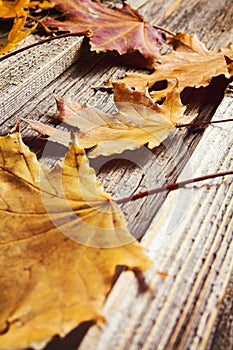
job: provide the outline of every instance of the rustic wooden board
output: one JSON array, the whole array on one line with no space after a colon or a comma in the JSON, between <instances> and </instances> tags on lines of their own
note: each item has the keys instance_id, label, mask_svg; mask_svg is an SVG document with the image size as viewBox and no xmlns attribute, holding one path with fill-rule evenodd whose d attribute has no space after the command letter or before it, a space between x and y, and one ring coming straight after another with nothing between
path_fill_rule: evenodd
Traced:
<instances>
[{"instance_id":1,"label":"rustic wooden board","mask_svg":"<svg viewBox=\"0 0 233 350\"><path fill-rule=\"evenodd\" d=\"M186 130L178 130L172 134L170 139L160 147L153 153L149 152L144 148L136 152L127 152L120 157L127 160L133 160L133 163L118 161L116 156L109 159L103 158L98 160L97 164L92 164L98 169L112 158L111 166L106 166L99 176L108 190L114 195L121 196L158 185L163 184L168 181L174 181L192 152L201 136L201 134L190 132ZM53 91L57 95L64 96L75 99L82 104L87 102L106 111L113 109L112 98L106 94L91 89L91 86L100 84L109 79L120 75L120 72L111 61L111 55L98 55L89 52L86 44L79 52L79 58L76 63L57 79L53 81L48 85L46 90L40 92L29 102L25 103L25 107L20 110L2 124L2 133L6 133L14 125L15 121L21 117L29 117L46 121L46 119L42 116L56 112L55 101L53 97ZM144 233L156 211L163 201L163 197L156 198L147 199L146 206L143 199L137 206L129 204L124 206L130 229L134 229L133 233L138 237ZM192 94L190 113L201 109L200 118L210 118L222 97L221 95L226 82L222 82L213 86L212 90L204 89L198 92ZM158 5L158 13L162 12L163 2ZM199 12L192 14L200 22ZM28 137L33 134L27 129L24 134ZM151 2L147 2L146 6L152 9ZM161 167L163 170L164 177L161 180ZM124 185L123 182L130 183L130 188ZM228 23L230 18L226 17L226 23ZM30 138L30 145L33 146L33 142ZM38 151L37 143L34 150ZM205 97L207 103L202 103ZM124 173L124 179L122 182L122 173ZM221 35L218 31L218 27L216 35ZM228 41L223 44L227 45ZM154 15L152 11L152 19ZM145 178L145 171L147 175ZM132 179L132 172L134 175Z\"/></svg>"},{"instance_id":2,"label":"rustic wooden board","mask_svg":"<svg viewBox=\"0 0 233 350\"><path fill-rule=\"evenodd\" d=\"M153 196L122 206L132 233L138 238L147 233L142 243L150 249L151 256L156 258L154 270L149 272L147 278L153 291L145 295L137 296L137 286L133 276L127 272L120 277L107 301L105 310L108 322L102 334L98 329L93 328L83 342L81 349L103 349L103 343L107 348L122 349L157 349L154 345L160 342L158 349L176 348L176 343L182 349L180 335L187 349L204 349L211 333L211 328L218 329L214 324L217 312L216 303L227 288L230 272L230 256L232 252L229 241L231 232L224 226L231 209L230 204L231 194L228 190L229 180L220 181L209 189L200 185L196 190L182 190L173 194L164 202L167 194ZM91 88L108 80L121 76L126 67L115 67L114 55L90 53L86 42L79 48L80 42L74 38L69 38L64 55L58 60L59 54L63 55L57 41L50 44L51 50L59 50L54 56L41 65L40 71L32 68L30 81L32 85L26 82L28 69L23 67L24 58L14 58L20 74L14 81L5 60L1 83L4 88L0 94L0 104L2 108L0 125L2 134L7 133L20 117L39 119L45 122L49 122L46 116L57 111L53 94L74 99L81 104L88 103L107 112L114 110L112 96ZM226 152L232 140L225 134L228 127L209 127L203 139L203 129L176 130L163 144L152 152L143 147L135 152L125 152L119 156L101 157L91 162L104 186L116 199L140 191L162 185L167 182L175 181L180 173L187 177L230 167L230 149ZM146 19L175 31L184 31L197 34L210 49L215 49L228 44L233 38L232 26L233 4L230 0L205 1L159 0L144 1L128 1L135 7L139 7ZM198 118L207 120L212 117L223 96L223 92L228 83L223 77L213 81L210 88L186 92L185 98L190 104L189 113L199 112ZM51 147L48 160L43 153L44 143L22 123L22 130L25 140L36 153L46 162L51 163L67 151L61 147ZM225 118L230 109L228 104L233 101L228 95L214 118ZM184 203L190 203L190 195L196 206L182 213ZM6 77L11 77L10 82L14 88L9 95L5 94L8 89ZM207 320L209 325L205 332L198 328L198 324ZM159 270L169 272L169 278L162 278L155 273ZM177 228L168 235L165 228L170 223ZM55 75L43 85L43 76L50 76L50 70ZM44 59L48 54L48 49L41 46L41 55ZM206 311L203 305L207 297L210 301ZM26 60L32 62L33 53L27 54ZM168 216L171 207L175 208L172 217ZM189 335L182 329L187 323ZM215 148L220 151L218 160L216 156ZM213 261L213 273L208 274ZM38 72L41 83L37 87ZM193 305L199 296L198 306ZM211 129L216 132L208 136ZM115 306L125 299L124 304ZM218 333L211 338L218 339ZM210 318L210 309L214 315ZM205 335L205 343L201 338ZM229 197L224 198L225 192ZM221 262L223 266L220 274ZM182 286L186 287L180 292Z\"/></svg>"},{"instance_id":3,"label":"rustic wooden board","mask_svg":"<svg viewBox=\"0 0 233 350\"><path fill-rule=\"evenodd\" d=\"M6 59L2 57L3 60L0 63L0 86L1 90L0 99L0 124L8 119L28 101L66 70L72 63L78 59L79 50L83 39L75 37L70 37L57 40L56 44L52 41L30 48L28 50L20 52Z\"/></svg>"},{"instance_id":4,"label":"rustic wooden board","mask_svg":"<svg viewBox=\"0 0 233 350\"><path fill-rule=\"evenodd\" d=\"M103 343L117 350L167 350L206 349L209 342L219 308L227 286L233 267L233 193L232 178L226 178L196 185L190 185L169 194L163 205L155 217L150 227L142 241L143 246L154 261L154 266L146 274L146 279L149 285L149 290L144 294L137 294L137 282L131 272L124 272L111 292L107 300L104 311L107 321L106 325L102 327L92 327L84 339L78 350L94 349L103 350ZM178 180L186 179L192 169L192 176L199 176L217 171L230 169L233 165L233 155L232 148L233 144L232 129L228 124L223 124L219 127L210 127L204 134L194 153L184 168ZM225 97L214 116L214 120L218 120L223 117L231 117L233 112L233 97L231 93ZM168 273L167 277L159 276L158 271ZM231 337L231 345L230 349L233 345Z\"/></svg>"},{"instance_id":5,"label":"rustic wooden board","mask_svg":"<svg viewBox=\"0 0 233 350\"><path fill-rule=\"evenodd\" d=\"M207 350L218 350L220 349L231 350L233 346L233 331L232 333L233 325L232 317L233 313L233 273L232 271L230 281L223 297L219 303L219 309L216 322L213 331L213 335L212 340L210 340L208 345Z\"/></svg>"}]
</instances>

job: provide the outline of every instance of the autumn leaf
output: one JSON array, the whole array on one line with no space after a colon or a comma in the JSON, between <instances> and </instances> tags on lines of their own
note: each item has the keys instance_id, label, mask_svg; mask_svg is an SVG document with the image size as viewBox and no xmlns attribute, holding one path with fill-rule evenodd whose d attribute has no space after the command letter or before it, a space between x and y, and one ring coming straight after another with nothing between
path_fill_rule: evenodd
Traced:
<instances>
[{"instance_id":1,"label":"autumn leaf","mask_svg":"<svg viewBox=\"0 0 233 350\"><path fill-rule=\"evenodd\" d=\"M0 18L5 19L14 19L13 25L8 35L7 41L4 45L0 47L0 54L4 53L9 50L15 47L17 43L24 39L27 36L36 28L37 24L35 24L30 28L25 29L25 25L28 14L28 7L31 0L17 0L13 2L9 1L0 0Z\"/></svg>"},{"instance_id":2,"label":"autumn leaf","mask_svg":"<svg viewBox=\"0 0 233 350\"><path fill-rule=\"evenodd\" d=\"M196 87L207 86L214 77L222 74L229 78L231 74L230 74L225 56L233 59L233 43L231 43L225 48L215 51L211 51L207 50L203 43L200 42L196 36L190 36L183 33L179 33L170 39L170 42L174 49L168 54L161 56L160 63L155 63L154 72L150 74L128 73L124 79L117 81L120 82L125 83L132 87L142 90L149 86L151 96L155 101L165 97L168 92L173 88L173 84L170 83L174 78L178 80L179 87L181 92L186 87ZM154 84L164 81L168 83L167 87L161 91L156 91Z\"/></svg>"},{"instance_id":3,"label":"autumn leaf","mask_svg":"<svg viewBox=\"0 0 233 350\"><path fill-rule=\"evenodd\" d=\"M160 43L162 38L160 32L150 24L144 21L143 17L135 10L125 3L122 8L108 8L104 5L98 2L94 2L90 0L71 0L67 1L57 0L53 0L56 9L67 14L64 22L49 18L43 22L48 26L56 27L61 30L85 34L89 33L90 39L91 49L97 51L117 50L120 55L134 51L138 51L146 58L157 58L159 55L158 43Z\"/></svg>"},{"instance_id":4,"label":"autumn leaf","mask_svg":"<svg viewBox=\"0 0 233 350\"><path fill-rule=\"evenodd\" d=\"M23 0L13 1L8 1L0 0L0 18L8 19L15 18L16 16L20 17L25 15L25 12L24 7L28 6L30 1L31 0Z\"/></svg>"},{"instance_id":5,"label":"autumn leaf","mask_svg":"<svg viewBox=\"0 0 233 350\"><path fill-rule=\"evenodd\" d=\"M0 147L1 151L0 162L1 191L0 230L1 234L0 253L1 286L0 293L0 348L5 350L31 347L42 348L54 334L63 336L80 323L87 320L102 321L101 309L110 288L116 265L126 265L130 269L143 270L152 263L144 253L141 247L129 233L122 213L117 205L96 180L94 170L90 168L83 149L74 140L67 154L62 167L49 171L41 166L34 155L22 141L18 132L0 138Z\"/></svg>"},{"instance_id":6,"label":"autumn leaf","mask_svg":"<svg viewBox=\"0 0 233 350\"><path fill-rule=\"evenodd\" d=\"M165 102L161 105L154 103L146 90L141 92L133 90L124 84L114 84L114 97L118 112L114 114L107 114L95 108L88 106L81 106L75 102L62 99L57 99L58 113L52 117L80 129L77 133L81 145L85 148L90 148L96 145L96 148L88 153L88 156L92 158L102 155L106 156L116 153L120 153L126 150L132 150L148 143L148 148L152 149L160 144L166 138L176 126L181 121L185 122L184 112L186 108L180 101L179 94L179 90L175 87L167 96ZM25 120L34 130L44 135L50 135L49 141L58 142L67 146L69 138L69 133L30 119Z\"/></svg>"},{"instance_id":7,"label":"autumn leaf","mask_svg":"<svg viewBox=\"0 0 233 350\"><path fill-rule=\"evenodd\" d=\"M51 1L45 0L39 0L35 1L31 0L30 3L30 8L39 8L43 10L47 10L53 8L55 6L54 3L49 2Z\"/></svg>"}]
</instances>

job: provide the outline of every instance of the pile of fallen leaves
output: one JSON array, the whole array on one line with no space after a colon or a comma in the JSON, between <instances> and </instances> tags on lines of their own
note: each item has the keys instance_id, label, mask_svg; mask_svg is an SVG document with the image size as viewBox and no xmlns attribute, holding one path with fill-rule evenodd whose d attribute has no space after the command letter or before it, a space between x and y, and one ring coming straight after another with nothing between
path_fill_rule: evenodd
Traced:
<instances>
[{"instance_id":1,"label":"pile of fallen leaves","mask_svg":"<svg viewBox=\"0 0 233 350\"><path fill-rule=\"evenodd\" d=\"M114 100L119 112L112 114L107 114L91 106L81 106L75 102L57 98L58 112L52 117L77 129L77 133L81 146L87 149L94 147L87 155L91 158L101 155L106 156L128 150L134 150L146 144L150 150L157 146L168 137L174 128L181 123L189 123L196 116L190 117L185 115L186 107L181 102L180 95L184 88L207 86L211 81L213 77L223 75L230 80L232 75L233 59L233 44L231 43L225 48L214 52L208 51L203 44L195 36L179 33L171 39L174 46L172 52L160 57L160 63L155 63L154 72L150 74L131 73L114 83L110 81L105 86L113 86ZM63 131L34 120L26 119L33 129L43 135L50 136L49 140L68 146L69 142L69 132ZM167 87L162 90L152 90L156 82L166 81ZM177 44L178 49L174 50Z\"/></svg>"},{"instance_id":2,"label":"pile of fallen leaves","mask_svg":"<svg viewBox=\"0 0 233 350\"><path fill-rule=\"evenodd\" d=\"M50 170L43 167L22 140L18 131L0 138L0 175L1 179L0 220L1 231L0 246L1 291L0 302L0 349L19 349L30 347L42 348L54 334L65 335L78 324L86 320L104 321L100 311L111 287L116 265L125 265L133 271L142 271L152 263L129 232L120 208L102 188L88 162L84 149L89 149L88 157L120 153L127 149L134 150L146 144L150 149L158 146L178 124L188 122L185 113L186 107L181 103L180 94L185 87L197 87L209 85L213 77L223 75L230 80L233 69L233 44L214 52L208 51L196 37L181 33L170 35L164 40L159 29L144 20L138 12L125 3L119 8L108 8L102 3L89 0L49 1L34 1L24 0L8 1L0 0L0 17L2 21L11 21L12 25L7 41L0 52L6 52L38 27L53 35L75 34L89 36L91 49L97 51L116 51L121 55L131 55L131 62L154 68L151 74L130 73L122 80L106 84L113 88L115 103L118 111L110 115L90 106L80 106L76 102L57 99L58 113L53 117L75 128L75 135L27 118L32 128L42 134L50 136L50 141L62 143L68 147L71 139L71 144L62 165ZM159 46L165 40L170 47L169 53L161 56ZM154 85L159 82L166 82L166 88L158 91ZM49 15L53 10L58 19Z\"/></svg>"}]
</instances>

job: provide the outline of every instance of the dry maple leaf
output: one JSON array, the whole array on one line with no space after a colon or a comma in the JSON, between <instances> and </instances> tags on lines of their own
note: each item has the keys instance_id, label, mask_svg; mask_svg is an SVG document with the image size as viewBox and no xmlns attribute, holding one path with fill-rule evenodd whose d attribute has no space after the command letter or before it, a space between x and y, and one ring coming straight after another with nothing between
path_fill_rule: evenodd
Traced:
<instances>
[{"instance_id":1,"label":"dry maple leaf","mask_svg":"<svg viewBox=\"0 0 233 350\"><path fill-rule=\"evenodd\" d=\"M97 51L117 50L120 55L125 53L137 50L146 58L155 58L159 56L158 44L162 38L160 32L150 24L144 21L143 17L135 10L125 3L122 8L108 8L104 5L100 3L87 0L71 0L67 1L57 0L53 0L56 9L65 13L66 17L63 22L49 18L43 22L47 25L59 28L60 30L80 33L85 35L89 30L91 49Z\"/></svg>"},{"instance_id":2,"label":"dry maple leaf","mask_svg":"<svg viewBox=\"0 0 233 350\"><path fill-rule=\"evenodd\" d=\"M50 171L41 166L35 156L21 140L19 132L0 138L0 172L1 182L0 213L0 276L1 281L0 298L0 348L4 350L34 347L41 349L54 334L63 336L80 323L88 320L103 321L101 310L106 296L111 286L112 279L117 265L125 265L132 269L144 270L152 263L144 253L141 247L129 233L122 213L116 203L112 201L110 196L103 191L95 176L94 170L90 168L83 149L75 143L72 144L64 160L63 167ZM72 240L66 236L71 234ZM80 240L86 244L79 244ZM103 249L102 246L111 247ZM92 244L97 247L88 246Z\"/></svg>"},{"instance_id":3,"label":"dry maple leaf","mask_svg":"<svg viewBox=\"0 0 233 350\"><path fill-rule=\"evenodd\" d=\"M233 56L233 43L231 43L225 48L215 51L210 51L205 48L204 44L200 42L196 36L190 36L184 33L179 33L170 40L170 41L174 48L174 50L160 58L160 62L155 65L153 73L149 74L130 73L124 78L118 82L126 83L130 86L142 90L147 87L151 90L150 93L154 100L158 100L163 97L173 88L173 84L170 84L170 80L176 78L178 81L179 88L181 92L185 87L196 87L207 86L213 77L224 74L228 79L231 75L228 69L228 63L225 57L226 56L232 60ZM154 84L166 80L168 84L167 88L161 91L153 91Z\"/></svg>"},{"instance_id":4,"label":"dry maple leaf","mask_svg":"<svg viewBox=\"0 0 233 350\"><path fill-rule=\"evenodd\" d=\"M185 121L184 112L186 108L180 101L179 94L179 90L175 87L167 96L165 102L161 105L154 103L146 90L141 92L133 90L124 84L114 84L114 97L118 112L114 114L107 114L95 108L88 106L81 106L75 102L62 99L57 99L58 113L53 117L67 124L79 128L77 134L81 145L85 148L90 148L96 145L96 148L88 153L88 157L96 157L100 155L110 155L116 153L120 153L127 149L130 150L136 149L148 143L148 147L151 149L159 145L171 132L175 128L177 123ZM44 124L40 122L29 119L25 120L33 129L42 134L50 136L49 140L63 144L67 146L69 138L69 133Z\"/></svg>"},{"instance_id":5,"label":"dry maple leaf","mask_svg":"<svg viewBox=\"0 0 233 350\"><path fill-rule=\"evenodd\" d=\"M13 1L8 1L0 0L0 18L8 19L15 18L16 16L20 17L25 15L25 12L24 7L29 5L30 0L23 0Z\"/></svg>"},{"instance_id":6,"label":"dry maple leaf","mask_svg":"<svg viewBox=\"0 0 233 350\"><path fill-rule=\"evenodd\" d=\"M37 24L36 24L30 28L25 29L25 25L28 14L28 9L30 0L17 0L13 2L9 1L0 0L0 18L5 19L14 19L13 25L8 35L7 43L0 47L0 54L1 54L15 47L18 42L22 40L32 32L36 28Z\"/></svg>"},{"instance_id":7,"label":"dry maple leaf","mask_svg":"<svg viewBox=\"0 0 233 350\"><path fill-rule=\"evenodd\" d=\"M50 9L54 7L55 5L48 0L31 0L30 3L30 8L34 8L34 9L38 8L44 10Z\"/></svg>"}]
</instances>

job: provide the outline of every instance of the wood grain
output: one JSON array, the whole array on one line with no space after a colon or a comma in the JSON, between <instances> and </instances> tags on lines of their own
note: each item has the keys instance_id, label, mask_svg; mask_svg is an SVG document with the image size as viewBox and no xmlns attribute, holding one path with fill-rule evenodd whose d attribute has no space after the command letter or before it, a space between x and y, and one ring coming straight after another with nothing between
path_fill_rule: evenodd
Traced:
<instances>
[{"instance_id":1,"label":"wood grain","mask_svg":"<svg viewBox=\"0 0 233 350\"><path fill-rule=\"evenodd\" d=\"M15 54L8 58L0 62L0 85L1 89L0 102L0 125L4 120L4 122L33 97L67 69L72 63L78 59L79 50L83 39L81 38L68 37L59 39L57 43L52 42L46 42L40 45L28 49L28 50Z\"/></svg>"},{"instance_id":2,"label":"wood grain","mask_svg":"<svg viewBox=\"0 0 233 350\"><path fill-rule=\"evenodd\" d=\"M233 289L233 271L231 275L230 281L224 295L220 300L218 304L219 308L216 322L214 328L212 337L211 337L208 345L207 350L216 350L220 349L231 350L233 347Z\"/></svg>"},{"instance_id":3,"label":"wood grain","mask_svg":"<svg viewBox=\"0 0 233 350\"><path fill-rule=\"evenodd\" d=\"M137 295L137 284L131 272L123 273L108 298L104 311L108 323L103 328L93 327L91 328L78 350L94 349L101 350L104 344L111 344L112 348L119 350L166 350L206 349L211 335L219 308L232 272L233 264L232 258L233 250L233 193L232 178L214 180L213 182L187 186L187 188L170 193L155 217L150 227L142 241L143 246L154 261L154 266L146 275L150 290L144 294ZM185 179L192 169L193 177L219 170L233 168L232 149L233 144L232 129L226 123L219 128L211 127L206 131L192 156L180 175L179 180ZM214 120L232 115L233 95L226 95L215 115ZM160 277L158 270L167 273L169 277ZM224 349L221 345L218 349Z\"/></svg>"},{"instance_id":4,"label":"wood grain","mask_svg":"<svg viewBox=\"0 0 233 350\"><path fill-rule=\"evenodd\" d=\"M138 295L136 282L132 274L128 272L122 274L107 300L104 312L107 316L107 323L104 329L92 328L84 339L80 349L103 350L103 343L106 348L135 350L144 349L211 349L213 342L219 344L219 349L223 350L226 343L219 340L223 330L221 321L222 309L218 307L218 302L225 296L232 269L232 196L231 179L218 179L202 185L192 186L174 193L152 196L122 206L130 229L138 240L144 235L143 244L155 261L154 269L148 272L147 277L151 290L143 295ZM38 51L29 52L1 63L1 69L0 115L1 134L7 133L21 117L37 119L48 123L52 122L46 116L56 112L54 94L74 99L81 104L88 103L106 112L115 111L112 96L92 88L110 79L118 78L123 72L134 70L121 65L116 66L115 54L97 54L90 52L86 39L80 48L80 41L70 37L65 43L65 51L63 52L64 43L56 41ZM110 157L99 157L91 162L104 186L116 199L177 180L179 175L186 178L232 167L232 126L226 124L222 126L204 128L175 130L163 144L151 152L145 146L135 152L128 152ZM190 34L196 33L209 49L216 49L227 45L233 38L232 18L233 14L233 4L231 0L194 0L186 1L168 0L130 1L132 7L139 7L146 19L176 32L185 31ZM210 87L196 90L189 89L182 95L184 102L189 103L188 114L198 113L198 120L210 120L223 97L225 97L214 118L232 118L232 91L223 96L229 82L222 77L213 80ZM24 139L45 163L51 165L65 153L67 149L52 146L38 139L37 135L21 123L21 127ZM229 324L223 339L228 339L233 327ZM169 276L165 278L158 275L157 271L167 272ZM62 340L59 346L56 342L55 350L62 349ZM228 319L231 308L225 308ZM23 63L31 64L29 71ZM40 85L36 82L40 71ZM36 55L39 59L38 63L32 58ZM47 349L54 349L52 342Z\"/></svg>"}]
</instances>

